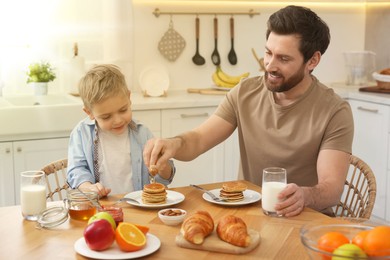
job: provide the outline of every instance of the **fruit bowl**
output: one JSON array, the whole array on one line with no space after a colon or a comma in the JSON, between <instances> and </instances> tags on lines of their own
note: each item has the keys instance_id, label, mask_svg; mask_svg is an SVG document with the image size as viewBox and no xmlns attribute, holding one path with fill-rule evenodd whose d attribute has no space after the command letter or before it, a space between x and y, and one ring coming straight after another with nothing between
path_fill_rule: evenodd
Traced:
<instances>
[{"instance_id":1,"label":"fruit bowl","mask_svg":"<svg viewBox=\"0 0 390 260\"><path fill-rule=\"evenodd\" d=\"M181 224L185 218L187 214L187 213L185 210L176 208L167 208L159 211L158 214L159 217L162 222L167 225L173 226Z\"/></svg>"},{"instance_id":2,"label":"fruit bowl","mask_svg":"<svg viewBox=\"0 0 390 260\"><path fill-rule=\"evenodd\" d=\"M355 237L362 231L367 230L371 230L378 226L384 226L385 224L372 221L366 219L352 218L337 218L336 224L333 217L333 219L329 220L314 221L302 226L300 233L301 241L305 248L311 260L312 259L319 259L323 260L328 259L355 259L359 260L364 259L372 259L376 260L383 259L390 259L390 251L386 250L386 252L380 252L381 256L369 256L369 258L362 256L354 256L349 247L346 249L341 249L330 252L324 250L319 241L321 237L332 232L337 232L342 234L349 240L350 244ZM333 243L336 239L330 239ZM387 237L385 240L390 238Z\"/></svg>"}]
</instances>

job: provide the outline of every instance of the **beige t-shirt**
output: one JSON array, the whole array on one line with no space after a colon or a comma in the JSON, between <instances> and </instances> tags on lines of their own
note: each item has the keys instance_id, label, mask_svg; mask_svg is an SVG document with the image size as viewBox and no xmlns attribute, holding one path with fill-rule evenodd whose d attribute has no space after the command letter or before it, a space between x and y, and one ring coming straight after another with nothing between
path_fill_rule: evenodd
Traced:
<instances>
[{"instance_id":1,"label":"beige t-shirt","mask_svg":"<svg viewBox=\"0 0 390 260\"><path fill-rule=\"evenodd\" d=\"M267 89L263 81L263 77L255 77L242 81L240 85L231 90L216 110L215 114L238 127L238 135L240 147L240 161L239 177L262 186L262 170L267 167L282 167L287 169L287 183L295 183L300 186L315 186L318 182L316 164L319 151L323 149L338 150L351 153L354 127L352 114L349 104L330 89L322 84L313 76L313 83L310 87L297 101L287 106L281 106L275 103L272 92Z\"/></svg>"}]
</instances>

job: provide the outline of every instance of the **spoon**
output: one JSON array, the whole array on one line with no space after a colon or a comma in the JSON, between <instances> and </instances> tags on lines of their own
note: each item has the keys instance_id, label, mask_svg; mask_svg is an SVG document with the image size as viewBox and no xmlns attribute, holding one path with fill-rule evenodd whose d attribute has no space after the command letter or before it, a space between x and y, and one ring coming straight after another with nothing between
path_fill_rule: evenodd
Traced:
<instances>
[{"instance_id":1,"label":"spoon","mask_svg":"<svg viewBox=\"0 0 390 260\"><path fill-rule=\"evenodd\" d=\"M217 49L218 27L218 21L216 17L214 19L214 35L215 47L213 52L211 56L212 61L214 65L220 65L220 56Z\"/></svg>"},{"instance_id":2,"label":"spoon","mask_svg":"<svg viewBox=\"0 0 390 260\"><path fill-rule=\"evenodd\" d=\"M83 195L96 207L101 210L103 210L103 209L102 205L98 202L100 201L96 201L89 198L87 194L86 194L78 188L76 189Z\"/></svg>"},{"instance_id":3,"label":"spoon","mask_svg":"<svg viewBox=\"0 0 390 260\"><path fill-rule=\"evenodd\" d=\"M234 19L232 16L230 19L230 25L231 43L231 49L228 55L228 59L230 63L230 64L234 65L237 64L237 58L236 54L234 50Z\"/></svg>"},{"instance_id":4,"label":"spoon","mask_svg":"<svg viewBox=\"0 0 390 260\"><path fill-rule=\"evenodd\" d=\"M205 60L199 53L199 19L200 18L196 17L196 52L192 59L195 65L201 65L205 64Z\"/></svg>"}]
</instances>

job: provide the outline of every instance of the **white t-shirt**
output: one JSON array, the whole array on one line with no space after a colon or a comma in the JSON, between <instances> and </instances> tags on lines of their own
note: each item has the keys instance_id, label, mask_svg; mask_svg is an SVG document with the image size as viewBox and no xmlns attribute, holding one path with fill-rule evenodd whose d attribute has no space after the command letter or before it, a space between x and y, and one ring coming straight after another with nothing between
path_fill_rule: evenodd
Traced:
<instances>
[{"instance_id":1,"label":"white t-shirt","mask_svg":"<svg viewBox=\"0 0 390 260\"><path fill-rule=\"evenodd\" d=\"M100 178L100 183L106 187L111 189L111 194L116 194L133 192L132 173L130 147L130 139L127 131L120 135L116 135L104 130L100 129L99 134L99 141L98 154Z\"/></svg>"}]
</instances>

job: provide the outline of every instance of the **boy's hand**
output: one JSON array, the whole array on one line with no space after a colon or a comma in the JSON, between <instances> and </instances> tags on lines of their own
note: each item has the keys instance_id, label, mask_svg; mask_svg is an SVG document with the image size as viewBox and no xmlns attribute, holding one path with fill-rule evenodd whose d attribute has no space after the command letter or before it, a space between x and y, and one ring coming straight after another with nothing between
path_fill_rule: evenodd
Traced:
<instances>
[{"instance_id":1,"label":"boy's hand","mask_svg":"<svg viewBox=\"0 0 390 260\"><path fill-rule=\"evenodd\" d=\"M86 192L91 191L96 192L99 196L100 197L98 198L107 196L111 191L111 189L105 187L100 183L93 184L89 182L84 182L78 187L81 191Z\"/></svg>"}]
</instances>

